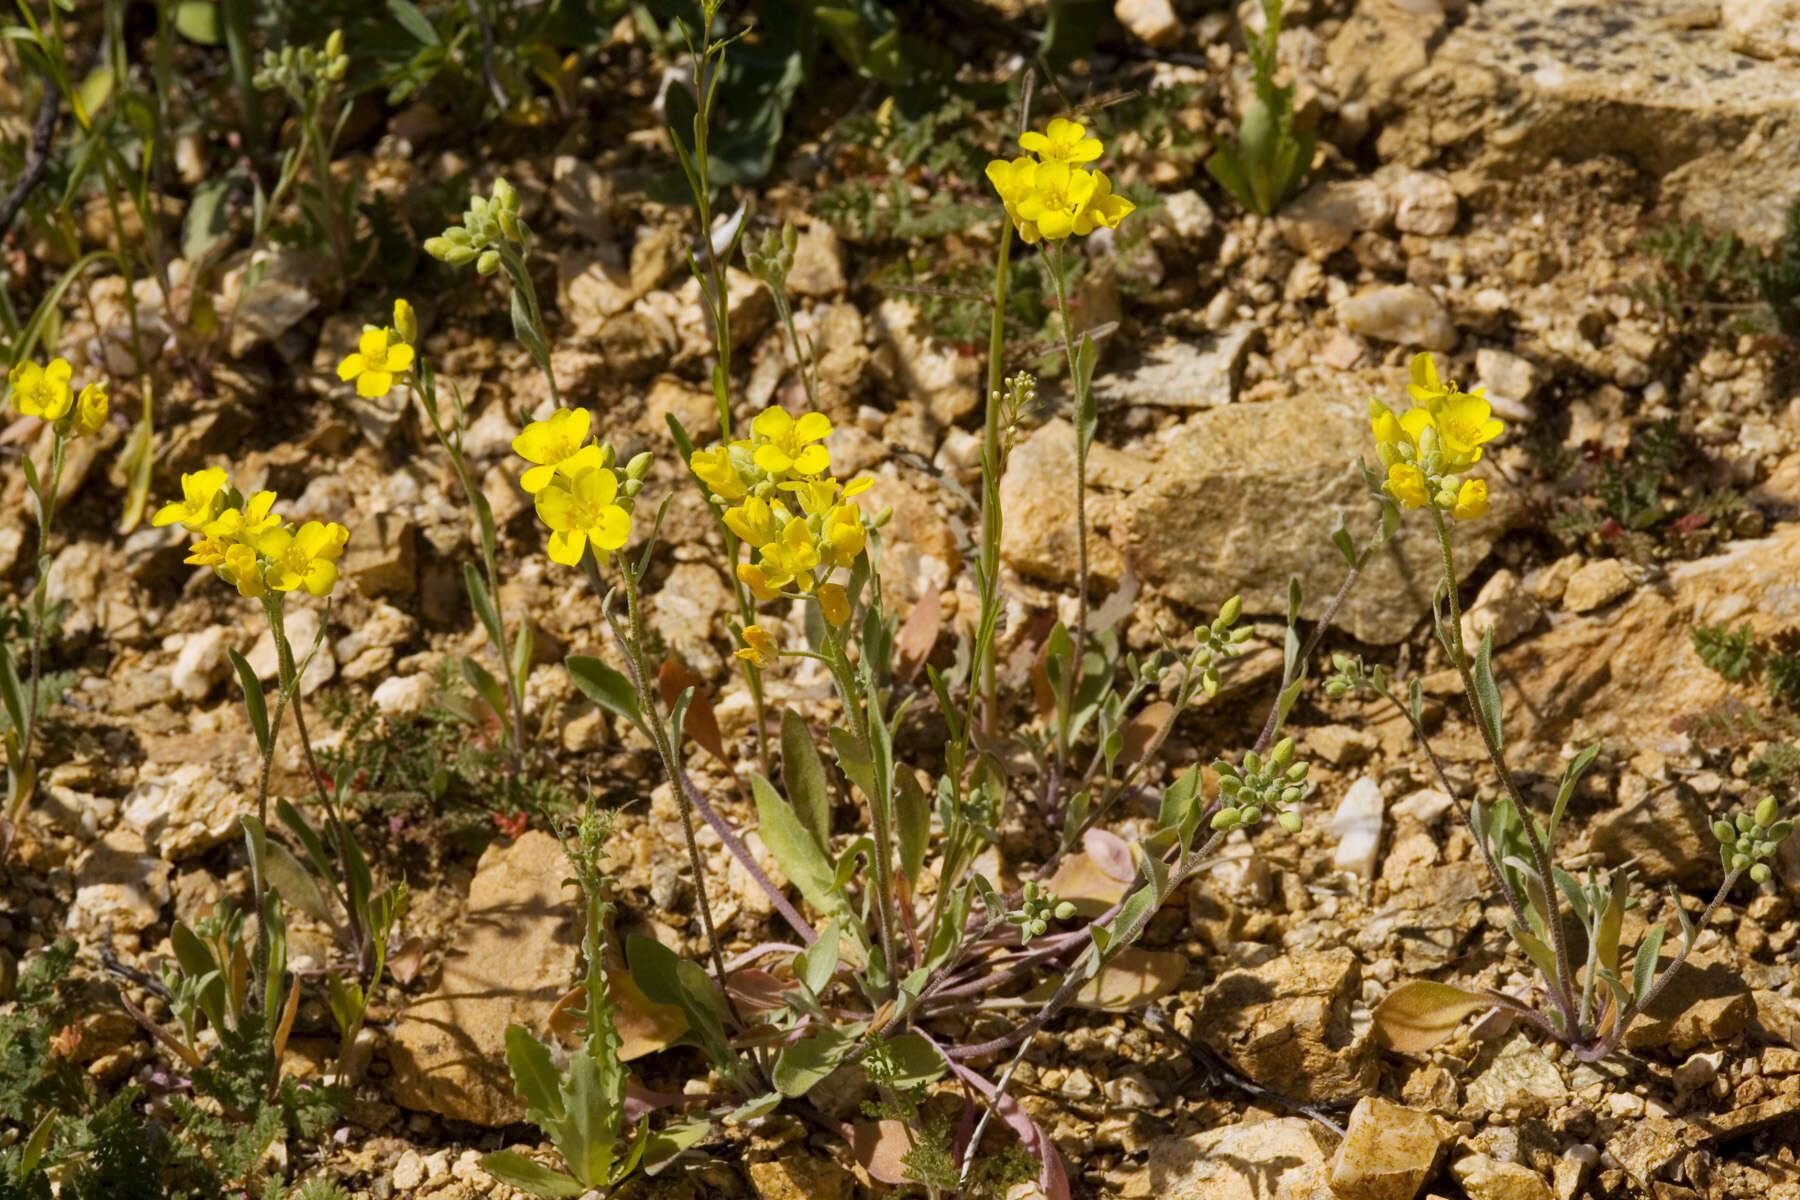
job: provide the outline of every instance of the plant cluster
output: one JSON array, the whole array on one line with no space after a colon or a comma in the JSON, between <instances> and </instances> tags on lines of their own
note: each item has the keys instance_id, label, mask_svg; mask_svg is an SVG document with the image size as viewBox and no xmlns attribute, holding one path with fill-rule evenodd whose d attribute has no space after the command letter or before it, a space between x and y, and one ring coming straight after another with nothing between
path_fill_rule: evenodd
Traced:
<instances>
[{"instance_id":1,"label":"plant cluster","mask_svg":"<svg viewBox=\"0 0 1800 1200\"><path fill-rule=\"evenodd\" d=\"M1759 248L1730 231L1713 232L1702 221L1669 221L1651 228L1636 240L1635 249L1657 261L1658 271L1648 282L1635 285L1632 294L1664 315L1675 326L1707 336L1743 335L1770 338L1790 348L1800 336L1800 201L1787 208L1784 234L1769 248Z\"/></svg>"},{"instance_id":2,"label":"plant cluster","mask_svg":"<svg viewBox=\"0 0 1800 1200\"><path fill-rule=\"evenodd\" d=\"M1294 84L1277 87L1274 81L1278 68L1277 55L1283 15L1283 0L1262 0L1263 28L1258 32L1245 31L1255 93L1238 126L1235 146L1221 146L1204 162L1209 174L1247 210L1266 216L1273 214L1293 192L1311 167L1316 140L1314 133L1294 129Z\"/></svg>"}]
</instances>

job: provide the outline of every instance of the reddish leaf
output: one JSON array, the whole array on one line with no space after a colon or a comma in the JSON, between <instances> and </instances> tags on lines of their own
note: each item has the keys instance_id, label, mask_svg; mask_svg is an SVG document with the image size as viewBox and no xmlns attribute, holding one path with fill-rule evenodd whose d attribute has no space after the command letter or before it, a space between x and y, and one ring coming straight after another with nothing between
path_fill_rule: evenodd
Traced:
<instances>
[{"instance_id":1,"label":"reddish leaf","mask_svg":"<svg viewBox=\"0 0 1800 1200\"><path fill-rule=\"evenodd\" d=\"M876 1122L859 1122L852 1126L851 1146L853 1157L875 1179L883 1183L898 1185L909 1182L903 1158L917 1142L908 1123L895 1119L884 1119Z\"/></svg>"},{"instance_id":2,"label":"reddish leaf","mask_svg":"<svg viewBox=\"0 0 1800 1200\"><path fill-rule=\"evenodd\" d=\"M897 678L910 682L925 663L935 645L942 626L942 608L940 592L936 584L931 582L912 610L898 635L895 654L894 673Z\"/></svg>"},{"instance_id":3,"label":"reddish leaf","mask_svg":"<svg viewBox=\"0 0 1800 1200\"><path fill-rule=\"evenodd\" d=\"M701 680L680 663L672 659L664 663L659 672L658 687L663 703L671 707L685 689L693 688L693 694L683 725L683 732L730 770L733 766L727 758L715 712Z\"/></svg>"},{"instance_id":4,"label":"reddish leaf","mask_svg":"<svg viewBox=\"0 0 1800 1200\"><path fill-rule=\"evenodd\" d=\"M666 1048L687 1032L688 1024L680 1009L650 1001L626 970L607 970L606 977L608 999L614 1006L614 1022L621 1038L620 1058L626 1062ZM566 1044L572 1046L578 1043L584 1030L585 987L579 986L562 995L546 1020L547 1028Z\"/></svg>"},{"instance_id":5,"label":"reddish leaf","mask_svg":"<svg viewBox=\"0 0 1800 1200\"><path fill-rule=\"evenodd\" d=\"M1420 980L1404 984L1387 995L1374 1010L1373 1023L1376 1039L1383 1047L1405 1053L1421 1053L1448 1039L1467 1016L1494 1004L1491 998L1448 984Z\"/></svg>"}]
</instances>

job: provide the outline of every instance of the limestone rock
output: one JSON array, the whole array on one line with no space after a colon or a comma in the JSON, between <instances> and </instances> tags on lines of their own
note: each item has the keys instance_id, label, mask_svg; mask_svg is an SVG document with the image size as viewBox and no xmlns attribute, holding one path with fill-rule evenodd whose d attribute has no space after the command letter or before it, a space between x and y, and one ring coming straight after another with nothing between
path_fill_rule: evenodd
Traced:
<instances>
[{"instance_id":1,"label":"limestone rock","mask_svg":"<svg viewBox=\"0 0 1800 1200\"><path fill-rule=\"evenodd\" d=\"M1373 1096L1359 1099L1346 1126L1345 1137L1333 1160L1329 1183L1331 1194L1341 1200L1413 1200L1425 1180L1433 1173L1446 1136L1444 1124L1439 1118Z\"/></svg>"},{"instance_id":2,"label":"limestone rock","mask_svg":"<svg viewBox=\"0 0 1800 1200\"><path fill-rule=\"evenodd\" d=\"M1247 351L1258 329L1254 322L1245 322L1198 341L1170 341L1148 348L1136 368L1109 372L1094 382L1096 396L1103 404L1152 406L1176 408L1209 408L1231 403L1236 396Z\"/></svg>"},{"instance_id":3,"label":"limestone rock","mask_svg":"<svg viewBox=\"0 0 1800 1200\"><path fill-rule=\"evenodd\" d=\"M787 276L787 286L793 294L806 297L829 297L842 292L846 286L843 247L835 231L829 224L816 221L798 235L792 266Z\"/></svg>"},{"instance_id":4,"label":"limestone rock","mask_svg":"<svg viewBox=\"0 0 1800 1200\"><path fill-rule=\"evenodd\" d=\"M858 1192L855 1177L833 1160L796 1151L778 1159L751 1163L747 1168L757 1200L851 1200Z\"/></svg>"},{"instance_id":5,"label":"limestone rock","mask_svg":"<svg viewBox=\"0 0 1800 1200\"><path fill-rule=\"evenodd\" d=\"M1472 1154L1457 1161L1452 1168L1452 1172L1471 1200L1555 1200L1550 1185L1539 1173L1519 1164L1499 1161L1484 1154Z\"/></svg>"},{"instance_id":6,"label":"limestone rock","mask_svg":"<svg viewBox=\"0 0 1800 1200\"><path fill-rule=\"evenodd\" d=\"M1751 993L1740 972L1728 963L1696 951L1646 1010L1626 1032L1623 1044L1630 1050L1661 1048L1679 1056L1697 1047L1727 1043L1741 1034L1756 1010ZM1658 971L1666 970L1673 958L1675 946L1665 946Z\"/></svg>"},{"instance_id":7,"label":"limestone rock","mask_svg":"<svg viewBox=\"0 0 1800 1200\"><path fill-rule=\"evenodd\" d=\"M1701 798L1683 782L1650 780L1632 771L1621 776L1615 798L1589 824L1585 841L1589 852L1612 864L1633 863L1647 884L1657 887L1670 881L1705 887L1717 879L1721 870L1717 843L1709 827L1709 814Z\"/></svg>"},{"instance_id":8,"label":"limestone rock","mask_svg":"<svg viewBox=\"0 0 1800 1200\"><path fill-rule=\"evenodd\" d=\"M1521 422L1530 420L1534 414L1529 402L1543 382L1544 372L1530 360L1512 353L1483 346L1476 353L1476 375L1497 415L1504 420Z\"/></svg>"},{"instance_id":9,"label":"limestone rock","mask_svg":"<svg viewBox=\"0 0 1800 1200\"><path fill-rule=\"evenodd\" d=\"M1064 583L1073 582L1077 557L1076 503L1072 484L1076 460L1074 427L1060 418L1044 425L1012 449L1000 487L1002 508L1006 515L1001 550L1007 563L1023 573ZM1123 561L1116 543L1098 533L1112 524L1118 508L1113 493L1148 485L1153 464L1139 456L1115 452L1096 443L1088 459L1089 511L1090 528L1089 545L1090 570L1096 579L1115 580L1122 575Z\"/></svg>"},{"instance_id":10,"label":"limestone rock","mask_svg":"<svg viewBox=\"0 0 1800 1200\"><path fill-rule=\"evenodd\" d=\"M1315 183L1285 206L1277 219L1277 229L1291 248L1320 262L1348 245L1356 233L1384 229L1395 217L1395 200L1387 190L1372 179Z\"/></svg>"},{"instance_id":11,"label":"limestone rock","mask_svg":"<svg viewBox=\"0 0 1800 1200\"><path fill-rule=\"evenodd\" d=\"M1354 781L1339 802L1330 824L1330 832L1337 840L1332 866L1341 871L1347 871L1367 880L1373 877L1382 836L1385 803L1380 786L1375 779L1363 775Z\"/></svg>"},{"instance_id":12,"label":"limestone rock","mask_svg":"<svg viewBox=\"0 0 1800 1200\"><path fill-rule=\"evenodd\" d=\"M1573 613L1586 613L1605 606L1630 591L1634 581L1623 563L1616 559L1599 559L1583 564L1569 579L1563 595L1563 606Z\"/></svg>"},{"instance_id":13,"label":"limestone rock","mask_svg":"<svg viewBox=\"0 0 1800 1200\"><path fill-rule=\"evenodd\" d=\"M1779 235L1786 206L1800 190L1800 90L1793 85L1793 58L1798 37L1794 0L1729 0L1711 10L1725 19L1696 23L1692 0L1634 0L1633 4L1545 4L1543 0L1491 0L1471 7L1429 52L1429 63L1418 64L1419 42L1382 27L1393 47L1368 42L1369 24L1391 23L1385 0L1367 0L1362 14L1332 44L1331 62L1339 68L1340 94L1352 94L1344 76L1358 73L1357 46L1382 57L1411 50L1406 70L1384 74L1385 92L1368 97L1386 121L1376 145L1382 159L1423 163L1448 147L1481 147L1472 168L1479 175L1515 180L1552 161L1575 162L1601 155L1625 157L1656 180L1660 200L1683 216L1766 243Z\"/></svg>"},{"instance_id":14,"label":"limestone rock","mask_svg":"<svg viewBox=\"0 0 1800 1200\"><path fill-rule=\"evenodd\" d=\"M1181 38L1182 24L1168 0L1115 0L1114 9L1115 17L1129 32L1152 47L1167 48L1177 44Z\"/></svg>"},{"instance_id":15,"label":"limestone rock","mask_svg":"<svg viewBox=\"0 0 1800 1200\"><path fill-rule=\"evenodd\" d=\"M391 719L403 719L417 716L425 711L435 700L436 686L431 676L421 673L409 675L389 677L376 687L371 696L371 701L383 715Z\"/></svg>"},{"instance_id":16,"label":"limestone rock","mask_svg":"<svg viewBox=\"0 0 1800 1200\"><path fill-rule=\"evenodd\" d=\"M524 1119L524 1105L514 1092L504 1053L504 1030L515 1022L539 1033L553 1005L573 979L578 957L577 909L562 884L569 871L560 844L547 834L531 830L510 844L495 843L481 855L470 889L462 930L447 951L438 987L407 1006L394 1031L389 1056L394 1072L390 1091L398 1104L488 1126L504 1126Z\"/></svg>"},{"instance_id":17,"label":"limestone rock","mask_svg":"<svg viewBox=\"0 0 1800 1200\"><path fill-rule=\"evenodd\" d=\"M1462 633L1466 646L1475 647L1484 634L1491 632L1495 649L1511 644L1535 626L1542 616L1542 610L1518 576L1509 569L1501 568L1491 576L1463 617Z\"/></svg>"},{"instance_id":18,"label":"limestone rock","mask_svg":"<svg viewBox=\"0 0 1800 1200\"><path fill-rule=\"evenodd\" d=\"M119 829L109 833L75 862L76 893L65 922L71 932L94 935L109 927L116 933L137 933L160 921L162 908L171 899L170 864L149 850L142 838L131 830Z\"/></svg>"},{"instance_id":19,"label":"limestone rock","mask_svg":"<svg viewBox=\"0 0 1800 1200\"><path fill-rule=\"evenodd\" d=\"M1446 352L1456 345L1457 332L1448 312L1437 298L1421 287L1406 284L1377 287L1347 298L1338 305L1337 315L1344 328L1351 333L1405 346Z\"/></svg>"},{"instance_id":20,"label":"limestone rock","mask_svg":"<svg viewBox=\"0 0 1800 1200\"><path fill-rule=\"evenodd\" d=\"M173 863L202 852L241 835L240 816L255 811L255 793L220 777L218 764L209 762L179 764L167 775L143 778L127 799L121 816L126 827L141 835L152 849Z\"/></svg>"},{"instance_id":21,"label":"limestone rock","mask_svg":"<svg viewBox=\"0 0 1800 1200\"><path fill-rule=\"evenodd\" d=\"M1171 599L1209 612L1237 593L1251 614L1284 613L1290 574L1303 584L1302 617L1317 620L1343 581L1344 562L1330 547L1330 534L1341 516L1352 532L1371 528L1371 503L1354 461L1373 456L1363 402L1302 395L1264 403L1236 404L1196 414L1170 435L1155 461L1132 455L1130 473L1090 460L1091 480L1116 474L1130 494L1114 506L1114 539L1141 579ZM1337 624L1362 642L1385 645L1401 641L1430 611L1430 597L1441 569L1440 549L1424 522L1409 521L1370 561L1338 613ZM1504 528L1507 489L1495 489L1496 511L1488 520L1467 523L1459 532L1458 572L1473 571ZM1073 506L1065 483L1073 464L1062 470L1046 464L1004 500L1050 510ZM1022 530L1013 550L1020 569L1050 576L1067 569L1072 532L1064 544L1027 544Z\"/></svg>"},{"instance_id":22,"label":"limestone rock","mask_svg":"<svg viewBox=\"0 0 1800 1200\"><path fill-rule=\"evenodd\" d=\"M1287 1118L1241 1123L1183 1137L1163 1138L1151 1144L1141 1193L1162 1200L1308 1200L1317 1195L1329 1166L1323 1130L1303 1117Z\"/></svg>"},{"instance_id":23,"label":"limestone rock","mask_svg":"<svg viewBox=\"0 0 1800 1200\"><path fill-rule=\"evenodd\" d=\"M651 626L663 639L673 653L695 671L708 674L720 668L721 659L711 640L715 616L731 607L732 595L717 569L706 563L678 563L648 604L648 618Z\"/></svg>"},{"instance_id":24,"label":"limestone rock","mask_svg":"<svg viewBox=\"0 0 1800 1200\"><path fill-rule=\"evenodd\" d=\"M1517 1034L1500 1049L1491 1063L1467 1085L1466 1102L1469 1107L1496 1115L1540 1117L1566 1101L1569 1089L1556 1067L1528 1037Z\"/></svg>"},{"instance_id":25,"label":"limestone rock","mask_svg":"<svg viewBox=\"0 0 1800 1200\"><path fill-rule=\"evenodd\" d=\"M1429 236L1439 236L1450 233L1457 223L1460 208L1457 195L1449 180L1442 173L1414 170L1400 172L1385 183L1394 199L1394 224L1401 232Z\"/></svg>"},{"instance_id":26,"label":"limestone rock","mask_svg":"<svg viewBox=\"0 0 1800 1200\"><path fill-rule=\"evenodd\" d=\"M212 626L189 635L183 644L170 671L170 685L183 697L192 701L203 701L216 685L231 671L227 651L232 648L232 631L226 626Z\"/></svg>"},{"instance_id":27,"label":"limestone rock","mask_svg":"<svg viewBox=\"0 0 1800 1200\"><path fill-rule=\"evenodd\" d=\"M1361 993L1361 971L1356 956L1347 949L1320 953L1293 953L1255 967L1226 972L1207 991L1194 1033L1231 1059L1252 1078L1291 1097L1306 1100L1335 1100L1357 1095L1371 1086L1377 1070L1368 1041L1354 1036L1350 1009Z\"/></svg>"},{"instance_id":28,"label":"limestone rock","mask_svg":"<svg viewBox=\"0 0 1800 1200\"><path fill-rule=\"evenodd\" d=\"M417 589L416 523L394 511L376 514L358 523L351 532L342 560L342 572L366 595L409 595Z\"/></svg>"}]
</instances>

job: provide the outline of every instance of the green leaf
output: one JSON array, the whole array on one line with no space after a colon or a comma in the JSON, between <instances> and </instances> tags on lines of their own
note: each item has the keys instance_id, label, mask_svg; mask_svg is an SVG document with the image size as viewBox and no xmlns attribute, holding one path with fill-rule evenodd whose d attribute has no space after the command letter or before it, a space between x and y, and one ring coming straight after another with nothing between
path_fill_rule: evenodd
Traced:
<instances>
[{"instance_id":1,"label":"green leaf","mask_svg":"<svg viewBox=\"0 0 1800 1200\"><path fill-rule=\"evenodd\" d=\"M472 606L488 635L492 645L498 649L505 647L505 641L500 620L487 586L475 564L471 562L464 562L465 584Z\"/></svg>"},{"instance_id":2,"label":"green leaf","mask_svg":"<svg viewBox=\"0 0 1800 1200\"><path fill-rule=\"evenodd\" d=\"M800 821L821 847L829 846L831 809L829 787L824 767L806 723L791 710L783 709L781 721L782 776L788 796Z\"/></svg>"},{"instance_id":3,"label":"green leaf","mask_svg":"<svg viewBox=\"0 0 1800 1200\"><path fill-rule=\"evenodd\" d=\"M577 687L591 700L604 710L627 720L648 737L649 731L642 714L637 694L630 681L624 674L597 658L586 656L568 656L565 665Z\"/></svg>"},{"instance_id":4,"label":"green leaf","mask_svg":"<svg viewBox=\"0 0 1800 1200\"><path fill-rule=\"evenodd\" d=\"M482 1169L502 1183L536 1195L548 1197L576 1197L589 1189L573 1177L546 1167L516 1152L510 1151L496 1151L484 1155L481 1160Z\"/></svg>"},{"instance_id":5,"label":"green leaf","mask_svg":"<svg viewBox=\"0 0 1800 1200\"><path fill-rule=\"evenodd\" d=\"M0 704L3 704L9 727L22 732L25 727L25 707L21 684L10 647L0 638Z\"/></svg>"},{"instance_id":6,"label":"green leaf","mask_svg":"<svg viewBox=\"0 0 1800 1200\"><path fill-rule=\"evenodd\" d=\"M627 964L633 979L649 1000L681 1009L686 1017L690 1032L696 1036L715 1067L735 1076L741 1067L725 1036L723 1025L724 1007L718 988L709 975L697 965L683 960L670 949L654 939L638 935L627 936L625 945Z\"/></svg>"},{"instance_id":7,"label":"green leaf","mask_svg":"<svg viewBox=\"0 0 1800 1200\"><path fill-rule=\"evenodd\" d=\"M1488 629L1483 635L1475 657L1473 678L1476 707L1496 751L1504 749L1503 712L1500 694L1493 676L1491 661L1492 651L1492 630Z\"/></svg>"},{"instance_id":8,"label":"green leaf","mask_svg":"<svg viewBox=\"0 0 1800 1200\"><path fill-rule=\"evenodd\" d=\"M522 1025L514 1024L507 1027L504 1037L506 1057L516 1090L527 1103L529 1119L541 1125L563 1120L566 1115L562 1093L562 1078L555 1065L551 1048L538 1040Z\"/></svg>"},{"instance_id":9,"label":"green leaf","mask_svg":"<svg viewBox=\"0 0 1800 1200\"><path fill-rule=\"evenodd\" d=\"M1344 525L1341 513L1337 524L1331 534L1332 543L1338 550L1349 568L1354 569L1358 566L1357 555L1353 540Z\"/></svg>"},{"instance_id":10,"label":"green leaf","mask_svg":"<svg viewBox=\"0 0 1800 1200\"><path fill-rule=\"evenodd\" d=\"M829 1028L784 1047L777 1056L772 1068L772 1080L784 1097L801 1097L834 1071L856 1044L856 1037L845 1029ZM859 1024L848 1028L860 1031L863 1026Z\"/></svg>"},{"instance_id":11,"label":"green leaf","mask_svg":"<svg viewBox=\"0 0 1800 1200\"><path fill-rule=\"evenodd\" d=\"M244 691L246 708L261 754L266 757L270 753L271 741L271 731L269 726L266 697L262 683L247 660L236 649L228 649L228 656L236 671Z\"/></svg>"},{"instance_id":12,"label":"green leaf","mask_svg":"<svg viewBox=\"0 0 1800 1200\"><path fill-rule=\"evenodd\" d=\"M911 768L902 767L896 771L896 819L899 841L900 868L908 880L917 882L922 873L928 849L930 830L930 803Z\"/></svg>"},{"instance_id":13,"label":"green leaf","mask_svg":"<svg viewBox=\"0 0 1800 1200\"><path fill-rule=\"evenodd\" d=\"M191 262L201 261L229 231L229 215L224 202L237 182L235 174L223 174L204 180L193 189L183 224L182 253Z\"/></svg>"},{"instance_id":14,"label":"green leaf","mask_svg":"<svg viewBox=\"0 0 1800 1200\"><path fill-rule=\"evenodd\" d=\"M1074 354L1073 364L1074 386L1078 404L1076 428L1078 453L1084 458L1092 444L1097 430L1097 399L1092 388L1092 379L1098 357L1097 347L1090 335L1084 332Z\"/></svg>"},{"instance_id":15,"label":"green leaf","mask_svg":"<svg viewBox=\"0 0 1800 1200\"><path fill-rule=\"evenodd\" d=\"M900 1089L910 1089L928 1086L942 1076L947 1069L947 1063L930 1041L917 1033L908 1033L886 1039L886 1052L895 1074L886 1082Z\"/></svg>"},{"instance_id":16,"label":"green leaf","mask_svg":"<svg viewBox=\"0 0 1800 1200\"><path fill-rule=\"evenodd\" d=\"M431 22L411 0L387 0L387 7L398 24L409 34L423 45L434 47L442 45L437 31Z\"/></svg>"},{"instance_id":17,"label":"green leaf","mask_svg":"<svg viewBox=\"0 0 1800 1200\"><path fill-rule=\"evenodd\" d=\"M750 779L757 810L760 834L785 876L794 883L806 900L821 912L834 914L848 910L847 902L833 890L834 871L832 864L825 851L806 828L793 809L762 775L752 774Z\"/></svg>"},{"instance_id":18,"label":"green leaf","mask_svg":"<svg viewBox=\"0 0 1800 1200\"><path fill-rule=\"evenodd\" d=\"M795 958L795 975L815 997L825 990L836 970L840 960L840 937L836 922L829 923L814 944Z\"/></svg>"},{"instance_id":19,"label":"green leaf","mask_svg":"<svg viewBox=\"0 0 1800 1200\"><path fill-rule=\"evenodd\" d=\"M336 927L337 919L333 906L315 878L292 852L272 838L264 843L264 868L267 879L288 905L317 920Z\"/></svg>"},{"instance_id":20,"label":"green leaf","mask_svg":"<svg viewBox=\"0 0 1800 1200\"><path fill-rule=\"evenodd\" d=\"M1492 999L1449 984L1420 980L1405 984L1391 992L1378 1004L1372 1015L1377 1042L1386 1048L1403 1053L1424 1053L1447 1039L1468 1015L1493 1005Z\"/></svg>"},{"instance_id":21,"label":"green leaf","mask_svg":"<svg viewBox=\"0 0 1800 1200\"><path fill-rule=\"evenodd\" d=\"M1207 158L1204 165L1209 174L1247 210L1256 210L1254 194L1240 160L1233 150L1222 146Z\"/></svg>"},{"instance_id":22,"label":"green leaf","mask_svg":"<svg viewBox=\"0 0 1800 1200\"><path fill-rule=\"evenodd\" d=\"M1652 927L1638 946L1634 957L1633 970L1632 1003L1641 1004L1654 978L1659 955L1667 932L1666 926L1659 924Z\"/></svg>"},{"instance_id":23,"label":"green leaf","mask_svg":"<svg viewBox=\"0 0 1800 1200\"><path fill-rule=\"evenodd\" d=\"M1548 826L1547 843L1554 844L1558 826L1564 815L1568 804L1582 776L1592 763L1600 750L1600 745L1596 743L1583 750L1568 763L1565 769Z\"/></svg>"},{"instance_id":24,"label":"green leaf","mask_svg":"<svg viewBox=\"0 0 1800 1200\"><path fill-rule=\"evenodd\" d=\"M724 1119L727 1124L742 1124L766 1116L777 1108L784 1098L778 1091L762 1095L746 1102L725 1115Z\"/></svg>"}]
</instances>

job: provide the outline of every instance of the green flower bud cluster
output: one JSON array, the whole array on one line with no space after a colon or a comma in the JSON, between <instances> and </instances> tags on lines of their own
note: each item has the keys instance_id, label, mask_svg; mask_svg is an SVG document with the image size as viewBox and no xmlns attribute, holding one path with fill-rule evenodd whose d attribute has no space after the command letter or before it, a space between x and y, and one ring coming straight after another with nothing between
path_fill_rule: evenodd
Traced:
<instances>
[{"instance_id":1,"label":"green flower bud cluster","mask_svg":"<svg viewBox=\"0 0 1800 1200\"><path fill-rule=\"evenodd\" d=\"M1728 872L1747 871L1754 882L1765 883L1772 877L1772 871L1765 860L1773 856L1779 845L1794 831L1795 823L1792 819L1777 820L1778 806L1774 796L1765 796L1758 804L1753 813L1740 813L1732 820L1719 819L1714 822L1713 830L1721 845L1721 858Z\"/></svg>"},{"instance_id":2,"label":"green flower bud cluster","mask_svg":"<svg viewBox=\"0 0 1800 1200\"><path fill-rule=\"evenodd\" d=\"M1007 913L1008 920L1020 927L1022 944L1042 935L1046 931L1051 920L1068 920L1076 914L1075 906L1070 902L1060 900L1037 880L1031 880L1024 884L1019 908Z\"/></svg>"},{"instance_id":3,"label":"green flower bud cluster","mask_svg":"<svg viewBox=\"0 0 1800 1200\"><path fill-rule=\"evenodd\" d=\"M1215 831L1224 832L1242 826L1255 826L1271 814L1289 834L1299 833L1303 820L1292 807L1303 797L1309 764L1294 761L1295 742L1289 737L1281 740L1265 757L1248 751L1241 768L1222 760L1212 764L1220 777L1222 806L1212 819L1211 826Z\"/></svg>"},{"instance_id":4,"label":"green flower bud cluster","mask_svg":"<svg viewBox=\"0 0 1800 1200\"><path fill-rule=\"evenodd\" d=\"M1243 644L1252 636L1253 630L1250 626L1236 627L1243 610L1241 597L1234 595L1224 603L1218 615L1210 625L1197 627L1193 632L1197 647L1190 661L1190 670L1201 671L1201 686L1209 697L1216 695L1220 687L1219 660L1242 654Z\"/></svg>"},{"instance_id":5,"label":"green flower bud cluster","mask_svg":"<svg viewBox=\"0 0 1800 1200\"><path fill-rule=\"evenodd\" d=\"M1003 387L992 394L999 411L1003 446L1009 453L1020 432L1020 426L1026 416L1036 409L1038 396L1038 381L1036 376L1028 372L1020 371L1006 379Z\"/></svg>"},{"instance_id":6,"label":"green flower bud cluster","mask_svg":"<svg viewBox=\"0 0 1800 1200\"><path fill-rule=\"evenodd\" d=\"M461 266L473 262L480 275L491 275L502 266L502 248L508 244L527 249L531 231L518 215L519 199L515 189L505 179L496 179L489 197L473 196L461 224L447 227L441 235L426 239L423 245L428 254L453 266Z\"/></svg>"},{"instance_id":7,"label":"green flower bud cluster","mask_svg":"<svg viewBox=\"0 0 1800 1200\"><path fill-rule=\"evenodd\" d=\"M279 51L265 50L251 82L260 90L283 90L298 103L304 100L308 92L325 83L341 83L346 76L349 60L344 48L342 31L333 31L321 48L288 45Z\"/></svg>"},{"instance_id":8,"label":"green flower bud cluster","mask_svg":"<svg viewBox=\"0 0 1800 1200\"><path fill-rule=\"evenodd\" d=\"M786 278L792 268L797 247L797 229L790 219L778 230L769 230L759 246L746 240L744 250L746 263L750 273L779 295L784 291Z\"/></svg>"},{"instance_id":9,"label":"green flower bud cluster","mask_svg":"<svg viewBox=\"0 0 1800 1200\"><path fill-rule=\"evenodd\" d=\"M1376 692L1386 694L1385 670L1378 665L1372 673L1367 671L1359 656L1353 656L1340 652L1334 652L1331 657L1334 674L1325 680L1324 689L1328 697L1337 699L1365 687L1372 687Z\"/></svg>"}]
</instances>

